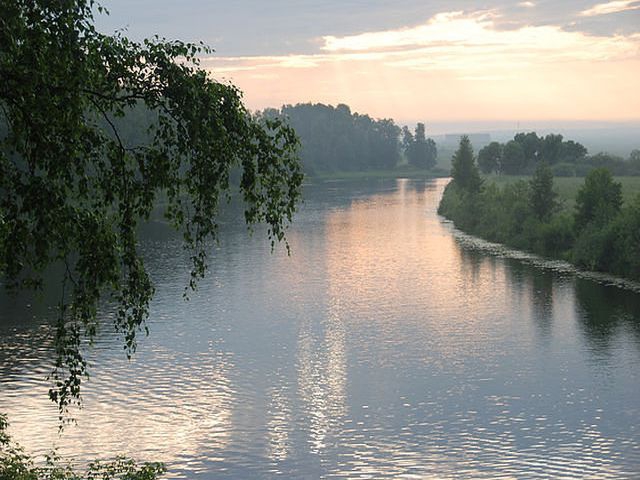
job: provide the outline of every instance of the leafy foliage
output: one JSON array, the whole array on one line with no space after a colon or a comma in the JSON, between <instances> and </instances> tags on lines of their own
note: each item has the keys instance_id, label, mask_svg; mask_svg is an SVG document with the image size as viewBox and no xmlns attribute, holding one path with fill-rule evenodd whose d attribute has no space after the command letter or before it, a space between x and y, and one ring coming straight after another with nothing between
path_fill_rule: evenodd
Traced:
<instances>
[{"instance_id":1,"label":"leafy foliage","mask_svg":"<svg viewBox=\"0 0 640 480\"><path fill-rule=\"evenodd\" d=\"M541 154L541 149L543 141L535 132L529 132L527 133L518 133L514 136L513 140L519 144L522 148L526 164L531 165L536 164Z\"/></svg>"},{"instance_id":2,"label":"leafy foliage","mask_svg":"<svg viewBox=\"0 0 640 480\"><path fill-rule=\"evenodd\" d=\"M240 93L234 86L213 81L198 65L197 55L211 51L205 46L155 38L138 44L119 34L109 36L98 33L93 26L93 0L51 2L44 0L0 0L1 19L0 38L0 123L5 125L0 142L0 271L10 288L41 287L45 268L52 264L63 265L63 287L56 338L56 365L50 397L59 404L61 414L79 398L81 381L88 369L80 347L84 335L93 336L97 330L96 313L98 302L107 294L118 303L114 327L123 336L128 356L136 350L136 334L144 325L154 288L137 249L138 223L148 217L162 195L167 219L182 232L192 262L191 289L207 269L207 242L217 238L216 216L220 201L229 195L231 169L240 167L239 191L246 204L244 215L247 223L266 222L271 242L283 240L287 222L291 220L300 192L302 177L297 157L298 140L293 129L277 118L255 119L244 109ZM148 113L147 143L129 143L117 125L141 107Z\"/></svg>"},{"instance_id":3,"label":"leafy foliage","mask_svg":"<svg viewBox=\"0 0 640 480\"><path fill-rule=\"evenodd\" d=\"M587 149L581 144L572 140L564 140L563 136L558 134L549 134L540 138L534 131L526 133L517 133L512 140L504 144L493 142L479 151L478 160L479 167L484 174L497 173L511 175L532 174L541 162L550 165L554 176L585 176L592 170L596 168L607 168L615 175L627 176L632 175L640 175L640 151L634 149L626 160L620 157L602 152L589 156Z\"/></svg>"},{"instance_id":4,"label":"leafy foliage","mask_svg":"<svg viewBox=\"0 0 640 480\"><path fill-rule=\"evenodd\" d=\"M32 459L26 454L22 448L13 441L7 432L8 423L5 416L0 413L0 480L155 480L166 471L164 465L157 463L145 463L139 466L132 460L124 457L119 457L112 461L104 462L97 461L90 463L84 473L78 473L69 465L63 465L55 454L47 455L44 466L36 467Z\"/></svg>"},{"instance_id":5,"label":"leafy foliage","mask_svg":"<svg viewBox=\"0 0 640 480\"><path fill-rule=\"evenodd\" d=\"M399 160L399 139L400 130L391 119L374 120L370 116L353 113L347 105L341 104L335 107L321 104L284 105L280 110L270 109L260 112L263 118L286 120L295 130L299 136L301 145L300 155L306 172L312 174L324 172L347 171L361 171L371 169L394 168Z\"/></svg>"},{"instance_id":6,"label":"leafy foliage","mask_svg":"<svg viewBox=\"0 0 640 480\"><path fill-rule=\"evenodd\" d=\"M530 182L530 197L531 207L535 216L541 221L547 221L553 213L558 208L557 199L557 194L553 189L553 174L549 166L544 162L539 164Z\"/></svg>"},{"instance_id":7,"label":"leafy foliage","mask_svg":"<svg viewBox=\"0 0 640 480\"><path fill-rule=\"evenodd\" d=\"M503 149L503 145L498 142L492 142L478 151L478 166L483 173L488 174L495 172L500 172L502 167Z\"/></svg>"},{"instance_id":8,"label":"leafy foliage","mask_svg":"<svg viewBox=\"0 0 640 480\"><path fill-rule=\"evenodd\" d=\"M622 203L622 188L620 183L614 181L610 172L606 169L601 168L591 171L585 179L584 185L578 192L576 200L576 207L575 222L577 230L581 230L590 223L596 223L600 225L606 223L612 219L619 213Z\"/></svg>"},{"instance_id":9,"label":"leafy foliage","mask_svg":"<svg viewBox=\"0 0 640 480\"><path fill-rule=\"evenodd\" d=\"M522 172L526 164L525 152L521 144L515 140L511 140L504 145L501 167L501 172L509 175L513 175Z\"/></svg>"},{"instance_id":10,"label":"leafy foliage","mask_svg":"<svg viewBox=\"0 0 640 480\"><path fill-rule=\"evenodd\" d=\"M410 164L420 168L432 168L436 163L437 150L434 140L425 138L424 124L417 124L415 138L406 126L401 130L392 119L373 119L369 115L352 112L349 106L342 104L336 106L306 103L305 104L285 105L280 109L267 109L259 114L264 118L283 118L293 127L300 138L301 147L300 154L304 170L311 175L335 172L350 172L387 169L394 169L401 160L401 154L404 153Z\"/></svg>"},{"instance_id":11,"label":"leafy foliage","mask_svg":"<svg viewBox=\"0 0 640 480\"><path fill-rule=\"evenodd\" d=\"M418 123L415 129L415 135L408 134L403 129L403 149L410 165L420 168L425 168L429 169L434 167L437 162L437 148L434 140L430 138L426 138L424 123Z\"/></svg>"},{"instance_id":12,"label":"leafy foliage","mask_svg":"<svg viewBox=\"0 0 640 480\"><path fill-rule=\"evenodd\" d=\"M635 201L621 207L620 185L612 180L609 172L605 170L595 170L590 173L578 195L575 214L561 209L556 201L556 193L553 188L553 178L549 167L542 164L529 182L520 180L514 183L508 183L501 188L494 183L487 185L477 195L470 195L453 180L446 188L438 210L440 214L454 221L458 228L491 241L497 242L552 258L564 259L592 270L604 271L634 279L640 279L640 195Z\"/></svg>"},{"instance_id":13,"label":"leafy foliage","mask_svg":"<svg viewBox=\"0 0 640 480\"><path fill-rule=\"evenodd\" d=\"M451 173L453 180L462 190L472 193L476 193L480 191L482 183L474 158L473 148L467 135L461 137L459 147L452 159L452 168Z\"/></svg>"},{"instance_id":14,"label":"leafy foliage","mask_svg":"<svg viewBox=\"0 0 640 480\"><path fill-rule=\"evenodd\" d=\"M576 163L563 163L555 165L553 168L556 175L573 176L585 176L594 169L599 168L607 168L612 174L620 176L636 176L640 175L640 161L634 160L633 151L627 161L621 157L601 152L594 155L588 156Z\"/></svg>"}]
</instances>

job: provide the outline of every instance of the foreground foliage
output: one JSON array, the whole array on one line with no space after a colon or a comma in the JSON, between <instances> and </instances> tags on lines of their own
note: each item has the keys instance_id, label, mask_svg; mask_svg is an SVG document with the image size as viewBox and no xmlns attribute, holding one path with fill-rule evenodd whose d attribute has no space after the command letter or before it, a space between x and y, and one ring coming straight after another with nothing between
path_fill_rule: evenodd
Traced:
<instances>
[{"instance_id":1,"label":"foreground foliage","mask_svg":"<svg viewBox=\"0 0 640 480\"><path fill-rule=\"evenodd\" d=\"M0 277L9 288L42 287L45 270L52 265L62 270L62 285L56 337L55 367L50 395L64 413L69 404L78 401L82 379L88 369L81 347L83 336L94 337L97 329L96 314L99 301L108 296L115 304L114 328L122 335L128 356L136 349L136 333L143 328L154 288L137 248L138 223L147 219L162 197L166 218L181 232L192 262L191 289L206 271L208 242L217 238L216 217L221 200L228 197L231 169L239 169L239 195L245 202L244 215L247 223L266 222L271 243L282 240L299 196L302 176L296 153L298 142L294 131L279 119L255 119L244 108L239 91L232 85L217 83L198 67L197 54L210 51L204 46L157 39L136 43L119 34L112 37L98 33L93 26L94 1L0 0ZM142 126L146 142L129 141L119 128L120 121L140 109L147 113L148 124Z\"/></svg>"},{"instance_id":2,"label":"foreground foliage","mask_svg":"<svg viewBox=\"0 0 640 480\"><path fill-rule=\"evenodd\" d=\"M574 211L563 208L557 201L557 194L553 188L553 177L548 166L541 164L529 181L520 180L500 187L493 182L479 189L473 184L457 180L456 175L446 188L438 210L441 215L453 221L459 229L485 239L552 258L562 259L588 269L606 272L640 281L640 195L627 204L623 204L620 184L614 181L609 171L605 169L596 169L590 172L577 195Z\"/></svg>"},{"instance_id":3,"label":"foreground foliage","mask_svg":"<svg viewBox=\"0 0 640 480\"><path fill-rule=\"evenodd\" d=\"M8 423L5 416L0 413L0 480L152 480L156 479L165 472L165 467L159 463L145 463L138 466L133 460L121 457L109 462L94 462L89 464L85 472L81 473L76 471L69 465L62 464L59 458L54 454L47 456L43 466L36 467L32 459L24 452L22 448L13 441L7 432Z\"/></svg>"}]
</instances>

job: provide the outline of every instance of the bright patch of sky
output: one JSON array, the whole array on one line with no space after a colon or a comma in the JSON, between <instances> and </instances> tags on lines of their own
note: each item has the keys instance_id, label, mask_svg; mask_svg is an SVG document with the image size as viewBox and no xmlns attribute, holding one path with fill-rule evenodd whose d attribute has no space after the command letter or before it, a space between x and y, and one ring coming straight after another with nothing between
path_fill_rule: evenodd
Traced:
<instances>
[{"instance_id":1,"label":"bright patch of sky","mask_svg":"<svg viewBox=\"0 0 640 480\"><path fill-rule=\"evenodd\" d=\"M597 4L590 8L585 10L580 13L581 16L594 16L605 15L640 9L640 1L626 0L620 1L612 1L610 2Z\"/></svg>"},{"instance_id":2,"label":"bright patch of sky","mask_svg":"<svg viewBox=\"0 0 640 480\"><path fill-rule=\"evenodd\" d=\"M177 2L143 0L135 2L112 0L104 3L112 14L97 21L100 29L107 32L124 27L135 40L156 34L164 37L203 41L216 48L216 55L202 62L216 79L235 83L244 91L248 107L256 108L308 101L350 104L356 110L404 121L432 118L440 120L465 119L640 119L640 98L636 86L640 73L640 1L556 1L484 2L480 11L477 2L451 0L390 2L379 0L306 1L282 0L239 0L227 3L192 0Z\"/></svg>"}]
</instances>

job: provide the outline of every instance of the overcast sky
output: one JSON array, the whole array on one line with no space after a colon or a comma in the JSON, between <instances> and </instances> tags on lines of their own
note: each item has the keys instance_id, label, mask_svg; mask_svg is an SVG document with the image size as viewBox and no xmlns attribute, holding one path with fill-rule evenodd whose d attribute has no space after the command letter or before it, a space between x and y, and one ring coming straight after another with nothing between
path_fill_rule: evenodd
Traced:
<instances>
[{"instance_id":1,"label":"overcast sky","mask_svg":"<svg viewBox=\"0 0 640 480\"><path fill-rule=\"evenodd\" d=\"M137 40L157 34L168 39L203 41L216 49L216 54L202 63L220 81L232 81L244 91L247 105L253 109L307 101L349 104L356 110L378 117L392 117L401 122L475 120L640 120L640 1L521 1L428 1L334 0L326 1L262 0L208 1L200 0L104 0L111 15L97 17L98 26L104 33L126 28L127 35Z\"/></svg>"}]
</instances>

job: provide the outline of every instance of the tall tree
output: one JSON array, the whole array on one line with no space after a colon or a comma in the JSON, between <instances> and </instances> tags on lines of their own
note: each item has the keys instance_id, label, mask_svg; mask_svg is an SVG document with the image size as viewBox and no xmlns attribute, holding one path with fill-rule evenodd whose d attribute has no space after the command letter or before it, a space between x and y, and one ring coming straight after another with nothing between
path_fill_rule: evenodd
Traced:
<instances>
[{"instance_id":1,"label":"tall tree","mask_svg":"<svg viewBox=\"0 0 640 480\"><path fill-rule=\"evenodd\" d=\"M437 162L437 150L434 140L426 138L426 132L424 123L418 123L415 129L415 133L412 138L407 149L407 154L409 162L412 165L419 168L432 168Z\"/></svg>"},{"instance_id":2,"label":"tall tree","mask_svg":"<svg viewBox=\"0 0 640 480\"><path fill-rule=\"evenodd\" d=\"M478 153L478 166L483 173L488 174L496 172L500 172L502 163L503 147L499 142L494 141L481 149Z\"/></svg>"},{"instance_id":3,"label":"tall tree","mask_svg":"<svg viewBox=\"0 0 640 480\"><path fill-rule=\"evenodd\" d=\"M540 152L542 143L542 139L534 132L529 132L527 133L518 133L515 135L513 140L519 143L522 148L524 157L523 168L530 167L536 164L540 156Z\"/></svg>"},{"instance_id":4,"label":"tall tree","mask_svg":"<svg viewBox=\"0 0 640 480\"><path fill-rule=\"evenodd\" d=\"M411 149L413 148L414 138L412 133L406 125L402 127L402 141L401 143L403 151L407 157Z\"/></svg>"},{"instance_id":5,"label":"tall tree","mask_svg":"<svg viewBox=\"0 0 640 480\"><path fill-rule=\"evenodd\" d=\"M453 180L459 187L468 192L472 193L476 193L480 191L482 187L482 180L480 176L474 160L473 148L468 136L464 135L460 140L459 147L454 154L452 161L452 168L451 173Z\"/></svg>"},{"instance_id":6,"label":"tall tree","mask_svg":"<svg viewBox=\"0 0 640 480\"><path fill-rule=\"evenodd\" d=\"M559 155L559 160L563 162L574 163L584 160L588 152L586 148L581 144L572 140L562 142Z\"/></svg>"},{"instance_id":7,"label":"tall tree","mask_svg":"<svg viewBox=\"0 0 640 480\"><path fill-rule=\"evenodd\" d=\"M524 150L520 143L514 140L511 140L505 144L502 157L502 172L508 175L513 175L522 173L526 163L526 160Z\"/></svg>"},{"instance_id":8,"label":"tall tree","mask_svg":"<svg viewBox=\"0 0 640 480\"><path fill-rule=\"evenodd\" d=\"M240 92L231 84L214 82L198 65L197 56L210 50L203 46L157 39L136 43L119 34L110 37L96 32L93 23L94 1L0 0L0 112L6 127L0 143L0 274L8 287L42 286L44 269L53 262L63 265L63 286L55 339L56 355L50 396L63 410L79 398L81 381L88 368L81 349L83 335L93 336L97 330L96 313L100 300L107 294L117 303L114 327L124 338L127 355L135 350L137 333L144 325L154 288L137 247L137 228L141 220L148 217L162 194L167 218L182 234L191 258L191 288L206 273L208 240L217 238L216 213L230 186L229 171L238 165L242 171L239 190L246 205L244 214L247 223L266 222L271 242L282 240L300 194L302 177L296 153L298 142L294 131L278 118L258 121L243 106ZM150 114L145 144L128 144L118 127L120 120L141 106Z\"/></svg>"},{"instance_id":9,"label":"tall tree","mask_svg":"<svg viewBox=\"0 0 640 480\"><path fill-rule=\"evenodd\" d=\"M301 144L301 157L305 170L310 173L342 171L362 171L375 168L394 168L400 160L400 145L399 141L400 129L391 119L373 119L367 115L352 113L347 105L334 106L321 104L284 105L280 111L280 117L286 119L299 135Z\"/></svg>"},{"instance_id":10,"label":"tall tree","mask_svg":"<svg viewBox=\"0 0 640 480\"><path fill-rule=\"evenodd\" d=\"M541 145L541 149L540 158L545 161L551 165L558 163L561 159L562 150L563 144L563 136L559 134L548 134L543 138Z\"/></svg>"},{"instance_id":11,"label":"tall tree","mask_svg":"<svg viewBox=\"0 0 640 480\"><path fill-rule=\"evenodd\" d=\"M614 181L610 171L604 168L598 168L591 171L585 179L585 183L578 192L576 199L575 226L577 231L581 230L590 223L595 222L603 224L614 218L619 212L622 205L622 185L618 182Z\"/></svg>"},{"instance_id":12,"label":"tall tree","mask_svg":"<svg viewBox=\"0 0 640 480\"><path fill-rule=\"evenodd\" d=\"M550 167L545 162L541 162L536 169L532 178L529 183L530 185L530 204L535 216L542 221L548 221L553 213L558 207L557 199L557 194L553 189L553 174Z\"/></svg>"},{"instance_id":13,"label":"tall tree","mask_svg":"<svg viewBox=\"0 0 640 480\"><path fill-rule=\"evenodd\" d=\"M633 175L640 175L640 149L635 149L631 151L627 162L628 168L628 174Z\"/></svg>"}]
</instances>

